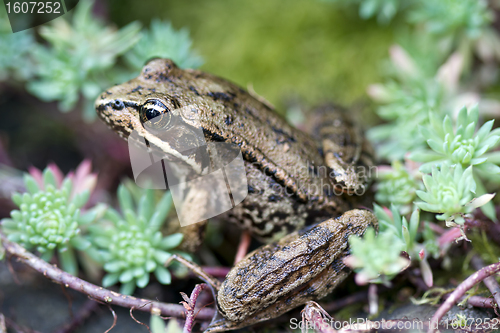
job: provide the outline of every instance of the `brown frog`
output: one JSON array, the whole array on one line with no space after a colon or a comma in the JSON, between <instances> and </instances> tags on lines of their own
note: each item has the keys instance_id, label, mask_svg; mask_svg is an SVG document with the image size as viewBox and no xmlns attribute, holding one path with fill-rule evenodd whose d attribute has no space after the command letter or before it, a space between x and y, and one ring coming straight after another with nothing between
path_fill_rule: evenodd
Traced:
<instances>
[{"instance_id":1,"label":"brown frog","mask_svg":"<svg viewBox=\"0 0 500 333\"><path fill-rule=\"evenodd\" d=\"M147 63L137 78L107 90L95 101L98 115L115 131L125 139L134 131L167 157L201 172L205 167L193 153L176 149L176 142L184 138L185 129L190 127L201 131L206 142L226 142L238 147L242 153L248 185L248 195L245 200L226 213L223 218L239 224L262 241L280 240L250 253L231 270L221 288L213 283L218 290L217 299L218 315L206 332L216 332L239 328L277 316L307 301L325 296L349 273L341 259L348 254L347 237L352 234L361 235L370 224L376 226L376 218L366 210L351 210L360 204L358 194L364 194L372 164L369 146L361 132L349 119L345 111L333 106L325 106L316 110L309 123L310 135L291 126L268 105L231 82L201 71L180 69L171 60L155 59ZM191 212L203 208L201 203L209 202L210 192L193 195ZM179 126L175 136L165 137L162 130ZM179 119L185 125L181 126L174 119Z\"/></svg>"}]
</instances>

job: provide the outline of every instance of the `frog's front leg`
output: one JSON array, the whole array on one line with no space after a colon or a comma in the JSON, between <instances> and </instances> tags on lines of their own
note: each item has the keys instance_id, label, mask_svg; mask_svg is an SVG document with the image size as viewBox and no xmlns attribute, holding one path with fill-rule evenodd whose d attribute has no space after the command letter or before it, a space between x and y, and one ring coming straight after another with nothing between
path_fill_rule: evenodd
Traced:
<instances>
[{"instance_id":1,"label":"frog's front leg","mask_svg":"<svg viewBox=\"0 0 500 333\"><path fill-rule=\"evenodd\" d=\"M348 113L348 111L332 104L327 104L313 110L312 115L309 119L307 126L308 132L312 134L319 143L326 166L333 170L332 175L336 185L345 193L364 194L367 185L370 180L370 172L374 164L373 149L363 134L360 126L352 118Z\"/></svg>"},{"instance_id":2,"label":"frog's front leg","mask_svg":"<svg viewBox=\"0 0 500 333\"><path fill-rule=\"evenodd\" d=\"M232 268L217 293L217 306L218 314L204 333L213 333L242 328L259 322L278 317L286 312L311 300L321 299L328 294L348 276L350 270L343 264L343 258L349 254L347 239L351 235L362 235L368 226L377 226L376 217L370 212L363 210L351 210L341 216L286 236L278 242L261 247L249 254Z\"/></svg>"}]
</instances>

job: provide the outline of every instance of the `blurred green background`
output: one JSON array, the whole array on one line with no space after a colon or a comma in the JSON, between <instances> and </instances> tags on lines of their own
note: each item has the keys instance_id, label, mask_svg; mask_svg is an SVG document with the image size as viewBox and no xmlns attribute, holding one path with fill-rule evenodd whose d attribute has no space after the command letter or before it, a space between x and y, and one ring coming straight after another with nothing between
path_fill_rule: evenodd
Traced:
<instances>
[{"instance_id":1,"label":"blurred green background","mask_svg":"<svg viewBox=\"0 0 500 333\"><path fill-rule=\"evenodd\" d=\"M122 26L137 19L147 26L152 18L169 19L176 29L188 27L193 42L193 46L205 59L202 69L234 81L246 88L251 83L256 91L282 110L287 100L298 98L309 104L316 104L325 101L332 101L343 104L356 102L365 95L366 86L380 80L381 60L387 57L388 48L393 41L393 35L399 22L392 22L390 27L377 25L376 19L360 21L356 7L345 8L335 4L320 1L290 0L257 1L197 0L184 1L180 0L163 1L153 0L138 1L126 0L112 0L107 3L110 21Z\"/></svg>"}]
</instances>

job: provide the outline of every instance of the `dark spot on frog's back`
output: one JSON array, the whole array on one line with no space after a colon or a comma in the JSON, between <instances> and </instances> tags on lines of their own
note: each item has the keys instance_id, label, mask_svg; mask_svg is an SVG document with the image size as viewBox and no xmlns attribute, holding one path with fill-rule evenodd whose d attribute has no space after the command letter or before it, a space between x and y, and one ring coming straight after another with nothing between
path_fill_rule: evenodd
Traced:
<instances>
[{"instance_id":1,"label":"dark spot on frog's back","mask_svg":"<svg viewBox=\"0 0 500 333\"><path fill-rule=\"evenodd\" d=\"M272 130L277 134L283 137L281 140L285 139L291 142L296 142L296 139L292 136L289 134L285 132L280 128L278 128L274 126L272 126ZM269 124L269 119L268 122Z\"/></svg>"},{"instance_id":2,"label":"dark spot on frog's back","mask_svg":"<svg viewBox=\"0 0 500 333\"><path fill-rule=\"evenodd\" d=\"M346 267L344 263L343 262L343 257L341 256L337 258L336 258L331 264L332 269L336 272L339 272L345 269Z\"/></svg>"},{"instance_id":3,"label":"dark spot on frog's back","mask_svg":"<svg viewBox=\"0 0 500 333\"><path fill-rule=\"evenodd\" d=\"M131 90L129 94L132 93L134 93L139 92L140 95L140 91L140 90L144 88L143 87L139 85L137 87Z\"/></svg>"},{"instance_id":4,"label":"dark spot on frog's back","mask_svg":"<svg viewBox=\"0 0 500 333\"><path fill-rule=\"evenodd\" d=\"M216 133L211 132L207 129L203 128L203 130L205 137L207 137L213 140L214 141L218 142L222 142L226 141L224 137L223 136Z\"/></svg>"},{"instance_id":5,"label":"dark spot on frog's back","mask_svg":"<svg viewBox=\"0 0 500 333\"><path fill-rule=\"evenodd\" d=\"M231 125L233 123L233 119L231 115L227 115L229 116L226 116L225 120L225 124L227 125Z\"/></svg>"},{"instance_id":6,"label":"dark spot on frog's back","mask_svg":"<svg viewBox=\"0 0 500 333\"><path fill-rule=\"evenodd\" d=\"M198 92L194 86L190 85L188 88L192 91L198 96L200 96L199 92Z\"/></svg>"},{"instance_id":7,"label":"dark spot on frog's back","mask_svg":"<svg viewBox=\"0 0 500 333\"><path fill-rule=\"evenodd\" d=\"M171 78L169 77L167 73L163 73L163 72L158 75L158 79L155 81L158 82L158 83L167 81L168 82L172 82Z\"/></svg>"},{"instance_id":8,"label":"dark spot on frog's back","mask_svg":"<svg viewBox=\"0 0 500 333\"><path fill-rule=\"evenodd\" d=\"M233 99L234 99L235 95L233 93L219 92L210 92L206 94L208 95L207 96L211 97L215 100L230 101Z\"/></svg>"}]
</instances>

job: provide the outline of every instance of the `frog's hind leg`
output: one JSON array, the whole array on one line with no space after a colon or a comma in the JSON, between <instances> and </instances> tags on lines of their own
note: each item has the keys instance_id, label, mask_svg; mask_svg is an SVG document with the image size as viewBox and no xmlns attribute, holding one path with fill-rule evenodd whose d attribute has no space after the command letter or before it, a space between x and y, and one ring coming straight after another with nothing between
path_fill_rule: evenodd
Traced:
<instances>
[{"instance_id":1,"label":"frog's hind leg","mask_svg":"<svg viewBox=\"0 0 500 333\"><path fill-rule=\"evenodd\" d=\"M322 154L325 162L325 165L331 169L329 173L335 182L335 185L345 193L354 194L363 194L369 182L374 162L371 146L365 138L362 129L352 118L348 111L332 104L327 104L314 109L306 125L310 134L318 140L319 144L318 148Z\"/></svg>"}]
</instances>

